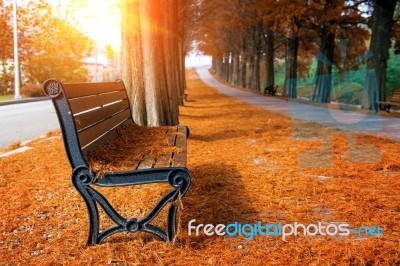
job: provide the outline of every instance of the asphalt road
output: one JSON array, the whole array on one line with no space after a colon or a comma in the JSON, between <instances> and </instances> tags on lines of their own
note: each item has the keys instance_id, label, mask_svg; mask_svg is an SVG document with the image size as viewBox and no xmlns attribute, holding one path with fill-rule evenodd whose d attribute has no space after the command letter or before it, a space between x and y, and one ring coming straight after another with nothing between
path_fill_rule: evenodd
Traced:
<instances>
[{"instance_id":1,"label":"asphalt road","mask_svg":"<svg viewBox=\"0 0 400 266\"><path fill-rule=\"evenodd\" d=\"M42 135L51 130L59 128L58 120L57 119L54 108L50 100L34 102L13 104L10 105L0 106L0 147L6 147L10 144L17 141L25 141Z\"/></svg>"}]
</instances>

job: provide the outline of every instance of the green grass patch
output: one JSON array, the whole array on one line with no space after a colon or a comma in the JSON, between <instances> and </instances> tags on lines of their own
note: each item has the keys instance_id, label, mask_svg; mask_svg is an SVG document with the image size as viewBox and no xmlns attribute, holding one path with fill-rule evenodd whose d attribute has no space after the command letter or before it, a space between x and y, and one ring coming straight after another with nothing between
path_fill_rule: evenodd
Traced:
<instances>
[{"instance_id":1,"label":"green grass patch","mask_svg":"<svg viewBox=\"0 0 400 266\"><path fill-rule=\"evenodd\" d=\"M350 70L340 74L335 66L333 69L332 74L332 81L333 89L331 97L333 100L336 99L341 101L358 103L363 89L365 85L366 71L365 63L357 69ZM389 53L390 55L387 68L387 74L386 95L391 95L393 89L400 88L400 77L399 73L400 65L400 55L395 55L392 47ZM312 94L313 86L315 79L316 68L318 61L314 59L308 71L308 75L303 77L299 77L297 81L297 96L306 97ZM285 64L283 60L279 62L275 62L275 84L279 85L278 91L282 92L285 79Z\"/></svg>"}]
</instances>

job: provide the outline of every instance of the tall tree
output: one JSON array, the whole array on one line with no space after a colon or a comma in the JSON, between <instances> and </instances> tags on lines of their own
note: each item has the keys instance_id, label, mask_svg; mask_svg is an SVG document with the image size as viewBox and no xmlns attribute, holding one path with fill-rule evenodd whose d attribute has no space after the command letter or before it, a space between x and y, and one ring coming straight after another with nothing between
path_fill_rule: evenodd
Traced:
<instances>
[{"instance_id":1,"label":"tall tree","mask_svg":"<svg viewBox=\"0 0 400 266\"><path fill-rule=\"evenodd\" d=\"M271 16L275 17L274 26L274 35L275 39L283 43L285 48L283 52L277 52L282 54L285 61L285 76L283 93L290 98L297 98L297 83L298 79L307 73L311 64L310 55L315 48L315 28L311 25L310 20L313 21L317 19L312 12L314 4L314 1L310 0L282 0L272 2Z\"/></svg>"},{"instance_id":2,"label":"tall tree","mask_svg":"<svg viewBox=\"0 0 400 266\"><path fill-rule=\"evenodd\" d=\"M313 101L322 103L326 103L330 101L330 96L332 88L332 70L335 65L341 72L345 69L339 64L344 64L345 60L349 62L366 49L365 43L367 38L366 29L361 27L365 20L362 15L359 5L366 1L326 0L314 3L310 11L314 19L309 19L310 23L318 29L319 41L319 51L317 57L318 61L315 75L314 90L312 97ZM338 45L336 40L337 36L341 39L348 38L348 44L355 44L355 42L360 41L356 46L349 49L342 47L342 50L338 49ZM340 51L347 51L346 54L340 54ZM340 60L336 60L339 56Z\"/></svg>"},{"instance_id":3,"label":"tall tree","mask_svg":"<svg viewBox=\"0 0 400 266\"><path fill-rule=\"evenodd\" d=\"M92 52L92 41L80 31L70 22L61 18L55 13L50 5L43 0L25 2L18 9L18 24L19 54L22 83L41 83L50 77L56 77L65 82L87 81L88 77L88 72L82 60ZM2 31L0 38L0 93L8 93L12 92L14 76L13 69L13 46L11 14L11 1L0 1L0 27Z\"/></svg>"},{"instance_id":4,"label":"tall tree","mask_svg":"<svg viewBox=\"0 0 400 266\"><path fill-rule=\"evenodd\" d=\"M257 8L263 12L264 31L262 35L264 42L264 46L263 48L265 56L265 76L264 88L269 87L275 85L275 59L281 59L286 57L285 52L286 47L287 43L286 31L277 24L282 23L283 18L279 12L283 11L279 8L279 2L268 0L270 1L259 1Z\"/></svg>"},{"instance_id":5,"label":"tall tree","mask_svg":"<svg viewBox=\"0 0 400 266\"><path fill-rule=\"evenodd\" d=\"M0 1L0 27L2 32L0 35L0 95L9 93L11 92L13 76L12 72L14 68L8 63L13 57L13 48L12 50L13 45L12 40L13 40L12 33L13 33L12 29L12 25L10 24L11 20L11 7L4 4L4 1Z\"/></svg>"},{"instance_id":6,"label":"tall tree","mask_svg":"<svg viewBox=\"0 0 400 266\"><path fill-rule=\"evenodd\" d=\"M277 18L276 22L279 26L279 31L286 39L285 66L285 71L284 94L290 98L297 98L297 89L298 67L298 57L300 41L304 20L307 10L307 1L298 0L294 1L288 1L276 2L275 10L273 13Z\"/></svg>"},{"instance_id":7,"label":"tall tree","mask_svg":"<svg viewBox=\"0 0 400 266\"><path fill-rule=\"evenodd\" d=\"M178 125L179 103L182 95L183 87L182 79L179 75L179 71L182 67L179 52L178 19L178 0L163 1L159 0L140 1L132 0L122 0L121 4L122 46L122 57L121 61L122 69L122 75L130 95L134 116L134 120L137 124L154 126L165 125Z\"/></svg>"},{"instance_id":8,"label":"tall tree","mask_svg":"<svg viewBox=\"0 0 400 266\"><path fill-rule=\"evenodd\" d=\"M35 18L35 14L30 13L24 18L26 21L21 27L23 31L23 36L21 36L21 70L23 71L26 82L35 83L42 83L50 77L56 77L65 82L83 82L88 80L89 76L87 68L83 62L85 58L91 55L93 47L93 41L68 22L59 18L53 14L50 6L44 5L40 11L36 8L36 15L41 13L45 15L40 17L40 22L38 22L39 18ZM36 25L42 25L38 28Z\"/></svg>"},{"instance_id":9,"label":"tall tree","mask_svg":"<svg viewBox=\"0 0 400 266\"><path fill-rule=\"evenodd\" d=\"M183 85L182 90L186 88L185 71L185 58L188 53L192 50L196 31L198 27L199 13L199 8L197 0L178 0L178 28L179 43L178 41L179 49L179 56L181 63L179 64L180 78Z\"/></svg>"},{"instance_id":10,"label":"tall tree","mask_svg":"<svg viewBox=\"0 0 400 266\"><path fill-rule=\"evenodd\" d=\"M263 33L265 45L265 82L264 87L268 87L276 85L275 84L275 80L274 75L275 77L274 66L275 44L275 35L273 29L273 22L268 21L265 27L266 31L264 35Z\"/></svg>"},{"instance_id":11,"label":"tall tree","mask_svg":"<svg viewBox=\"0 0 400 266\"><path fill-rule=\"evenodd\" d=\"M226 81L232 80L231 76L233 73L231 66L233 55L238 53L240 44L242 43L241 39L242 29L241 31L242 21L238 18L239 14L231 6L237 7L238 3L233 0L222 1L222 0L215 1L207 0L201 1L200 11L201 15L200 17L199 26L196 37L199 42L198 49L205 53L213 56L213 68L217 75ZM226 21L231 21L231 23L226 23Z\"/></svg>"},{"instance_id":12,"label":"tall tree","mask_svg":"<svg viewBox=\"0 0 400 266\"><path fill-rule=\"evenodd\" d=\"M398 0L375 0L372 19L372 34L369 49L372 55L367 62L366 91L362 103L362 108L373 110L378 110L379 108L377 101L386 101L386 72L389 55L390 41L391 33L394 22L393 18L395 9L398 2Z\"/></svg>"},{"instance_id":13,"label":"tall tree","mask_svg":"<svg viewBox=\"0 0 400 266\"><path fill-rule=\"evenodd\" d=\"M144 62L142 52L142 43L140 15L140 8L139 1L121 1L121 29L122 33L121 35L122 39L121 44L121 75L129 94L132 111L133 119L138 125L147 125L147 116L145 96L144 67Z\"/></svg>"},{"instance_id":14,"label":"tall tree","mask_svg":"<svg viewBox=\"0 0 400 266\"><path fill-rule=\"evenodd\" d=\"M313 101L324 103L328 102L330 95L332 87L332 71L334 54L335 40L335 29L332 25L334 24L334 18L324 17L320 26L320 42L318 58L317 68L315 76L315 81L314 92L312 98ZM327 14L328 11L337 10L338 1L334 0L326 0L322 8L323 14Z\"/></svg>"},{"instance_id":15,"label":"tall tree","mask_svg":"<svg viewBox=\"0 0 400 266\"><path fill-rule=\"evenodd\" d=\"M298 60L299 36L296 34L293 29L287 39L287 44L285 62L286 69L285 70L285 86L284 84L285 95L290 98L297 98L297 82Z\"/></svg>"}]
</instances>

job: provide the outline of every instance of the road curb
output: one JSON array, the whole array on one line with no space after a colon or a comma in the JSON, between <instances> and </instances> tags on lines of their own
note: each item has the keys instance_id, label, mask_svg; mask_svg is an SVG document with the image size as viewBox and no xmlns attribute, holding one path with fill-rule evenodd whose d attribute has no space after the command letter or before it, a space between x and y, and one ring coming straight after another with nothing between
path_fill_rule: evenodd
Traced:
<instances>
[{"instance_id":1,"label":"road curb","mask_svg":"<svg viewBox=\"0 0 400 266\"><path fill-rule=\"evenodd\" d=\"M50 97L46 96L42 97L39 97L23 99L15 100L4 101L0 101L0 106L10 105L15 104L24 103L35 102L39 101L50 100Z\"/></svg>"}]
</instances>

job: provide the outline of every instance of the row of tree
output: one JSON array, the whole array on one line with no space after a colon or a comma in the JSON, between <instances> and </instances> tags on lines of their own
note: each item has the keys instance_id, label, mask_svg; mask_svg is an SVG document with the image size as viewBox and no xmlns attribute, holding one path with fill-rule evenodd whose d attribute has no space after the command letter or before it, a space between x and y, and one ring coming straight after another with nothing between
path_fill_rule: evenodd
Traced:
<instances>
[{"instance_id":1,"label":"row of tree","mask_svg":"<svg viewBox=\"0 0 400 266\"><path fill-rule=\"evenodd\" d=\"M92 40L78 30L78 26L73 24L65 17L60 17L60 14L56 14L51 6L44 0L29 1L18 7L17 15L20 67L22 84L40 84L50 77L56 77L65 82L87 81L88 77L88 72L83 63L83 59L92 53L93 44ZM12 93L14 86L13 34L12 13L12 1L0 0L0 27L1 31L0 38L0 95Z\"/></svg>"},{"instance_id":2,"label":"row of tree","mask_svg":"<svg viewBox=\"0 0 400 266\"><path fill-rule=\"evenodd\" d=\"M275 84L274 62L285 61L285 81L283 93L290 98L297 98L297 80L309 74L309 69L314 57L318 58L311 101L325 103L329 102L332 88L332 72L334 68L341 73L357 69L363 64L367 64L365 91L368 96L363 98L363 107L369 109L377 109L376 100L386 100L386 71L390 44L400 37L398 23L394 20L397 0L276 0L200 0L196 2L200 8L196 39L200 42L199 49L213 57L213 69L219 77L235 85L259 90ZM260 64L264 64L265 73L261 74ZM262 76L265 83L260 82Z\"/></svg>"},{"instance_id":3,"label":"row of tree","mask_svg":"<svg viewBox=\"0 0 400 266\"><path fill-rule=\"evenodd\" d=\"M385 81L388 53L392 37L400 36L393 18L398 0L280 0L150 0L146 1L120 0L122 36L121 59L122 76L130 95L135 122L139 124L155 125L178 124L178 114L185 85L184 59L195 39L199 44L199 49L213 56L213 68L219 76L235 85L252 88L256 90L275 84L274 61L285 60L285 78L284 93L291 98L297 97L297 79L308 74L309 68L316 54L318 58L312 100L318 102L328 102L332 85L331 79L333 67L343 73L357 68L363 63L367 63L366 91L368 96L362 105L366 108L374 110L376 99L386 99ZM88 71L83 67L83 59L91 53L93 44L91 40L79 31L68 19L62 18L43 0L35 0L18 9L18 19L22 78L24 82L40 83L53 75L70 82L86 80ZM0 0L0 27L2 31L0 38L0 93L8 92L13 82L13 61L11 11L11 1ZM261 74L261 62L265 65L265 75ZM261 75L265 81L261 84Z\"/></svg>"}]
</instances>

